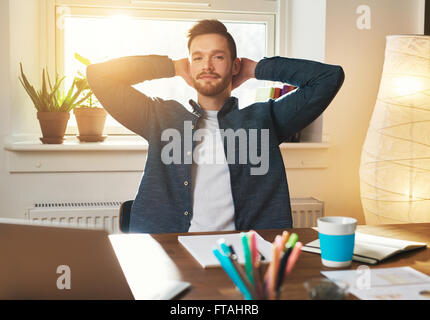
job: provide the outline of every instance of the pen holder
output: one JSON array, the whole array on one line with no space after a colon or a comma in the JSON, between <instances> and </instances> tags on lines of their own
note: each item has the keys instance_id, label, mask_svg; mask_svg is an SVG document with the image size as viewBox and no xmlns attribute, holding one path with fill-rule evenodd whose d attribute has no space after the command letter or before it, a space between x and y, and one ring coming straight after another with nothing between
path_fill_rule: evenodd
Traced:
<instances>
[{"instance_id":1,"label":"pen holder","mask_svg":"<svg viewBox=\"0 0 430 320\"><path fill-rule=\"evenodd\" d=\"M220 262L221 266L242 294L246 300L279 299L285 277L289 275L297 261L301 251L302 243L297 242L298 238L297 234L293 233L291 235L285 230L282 235L277 235L272 245L272 254L270 260L265 269L261 261L261 253L258 251L255 231L252 230L247 233L242 233L242 241L244 262L244 266L240 265L235 249L222 238L218 240L219 248L214 248L213 253Z\"/></svg>"}]
</instances>

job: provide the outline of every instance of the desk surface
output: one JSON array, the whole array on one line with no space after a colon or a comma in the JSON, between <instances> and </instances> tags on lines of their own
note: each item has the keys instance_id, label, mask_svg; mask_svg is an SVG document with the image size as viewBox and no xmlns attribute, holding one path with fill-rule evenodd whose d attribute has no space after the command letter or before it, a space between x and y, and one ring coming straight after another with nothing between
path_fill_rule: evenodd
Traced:
<instances>
[{"instance_id":1,"label":"desk surface","mask_svg":"<svg viewBox=\"0 0 430 320\"><path fill-rule=\"evenodd\" d=\"M177 237L184 234L158 234L151 236L161 245L160 252L164 250L162 255L166 255L171 259L163 259L163 265L159 270L164 278L190 282L192 287L180 295L178 299L191 299L196 300L217 299L222 300L227 299L243 299L241 294L236 290L232 282L221 268L215 268L203 269L198 263L178 241ZM303 283L309 278L321 276L320 272L324 270L337 270L324 267L321 263L320 255L312 253L302 252L294 270L284 282L281 299L308 299ZM413 241L424 242L430 246L430 223L420 224L383 225L375 226L357 226L357 231L364 233ZM409 266L430 276L430 247L417 251L401 254L372 267L378 268ZM287 229L287 231L298 233L300 242L305 244L318 238L318 232L310 228ZM259 234L268 241L273 242L276 235L282 233L283 230L258 230ZM354 270L363 263L353 262L349 269ZM350 296L351 300L356 297Z\"/></svg>"}]
</instances>

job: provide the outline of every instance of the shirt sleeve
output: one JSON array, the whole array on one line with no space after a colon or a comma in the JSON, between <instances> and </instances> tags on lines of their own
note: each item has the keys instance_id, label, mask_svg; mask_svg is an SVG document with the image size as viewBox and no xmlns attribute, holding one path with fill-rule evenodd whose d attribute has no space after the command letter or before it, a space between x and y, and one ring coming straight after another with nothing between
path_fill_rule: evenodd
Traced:
<instances>
[{"instance_id":1,"label":"shirt sleeve","mask_svg":"<svg viewBox=\"0 0 430 320\"><path fill-rule=\"evenodd\" d=\"M155 120L154 113L159 106L163 103L163 99L148 97L131 86L144 81L155 79L171 77L175 76L175 71L173 61L166 56L147 55L149 56L132 56L113 59L102 63L92 64L87 67L86 73L88 82L92 90L99 101L110 115L127 128L148 140L150 133L150 123L151 119Z\"/></svg>"},{"instance_id":2,"label":"shirt sleeve","mask_svg":"<svg viewBox=\"0 0 430 320\"><path fill-rule=\"evenodd\" d=\"M260 80L266 80L283 82L297 87L297 89L275 100L270 100L271 113L278 137L280 143L304 128L317 118L327 107L336 95L343 83L345 75L341 66L331 65L309 60L278 57L271 57L259 61L256 67L255 73L255 77Z\"/></svg>"}]
</instances>

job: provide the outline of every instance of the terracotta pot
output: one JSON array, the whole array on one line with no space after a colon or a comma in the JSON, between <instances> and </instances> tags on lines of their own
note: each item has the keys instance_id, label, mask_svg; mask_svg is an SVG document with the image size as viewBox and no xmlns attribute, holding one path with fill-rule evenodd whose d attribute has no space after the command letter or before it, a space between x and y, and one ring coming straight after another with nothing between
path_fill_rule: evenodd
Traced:
<instances>
[{"instance_id":1,"label":"terracotta pot","mask_svg":"<svg viewBox=\"0 0 430 320\"><path fill-rule=\"evenodd\" d=\"M102 108L75 108L74 111L78 127L79 133L78 140L85 142L95 142L102 141L106 138L103 134L104 127L107 115L107 112Z\"/></svg>"},{"instance_id":2,"label":"terracotta pot","mask_svg":"<svg viewBox=\"0 0 430 320\"><path fill-rule=\"evenodd\" d=\"M70 112L37 112L37 117L39 121L41 127L42 135L43 137L39 139L45 144L62 144L64 140L65 130L66 132L67 123L70 117Z\"/></svg>"}]
</instances>

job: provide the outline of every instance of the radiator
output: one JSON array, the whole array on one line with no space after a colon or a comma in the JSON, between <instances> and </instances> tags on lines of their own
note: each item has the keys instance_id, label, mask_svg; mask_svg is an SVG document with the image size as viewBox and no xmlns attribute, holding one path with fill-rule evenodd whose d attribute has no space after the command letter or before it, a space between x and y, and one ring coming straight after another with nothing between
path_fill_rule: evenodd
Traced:
<instances>
[{"instance_id":1,"label":"radiator","mask_svg":"<svg viewBox=\"0 0 430 320\"><path fill-rule=\"evenodd\" d=\"M321 201L314 198L291 198L291 205L293 224L293 228L301 228L316 227L318 218L324 216L324 203Z\"/></svg>"},{"instance_id":2,"label":"radiator","mask_svg":"<svg viewBox=\"0 0 430 320\"><path fill-rule=\"evenodd\" d=\"M119 226L119 208L122 202L118 201L112 201L110 202L82 202L60 203L38 203L27 209L26 214L26 218L34 224L38 224L47 225L45 224L68 226L81 228L98 229L103 229L110 233L120 233Z\"/></svg>"},{"instance_id":3,"label":"radiator","mask_svg":"<svg viewBox=\"0 0 430 320\"><path fill-rule=\"evenodd\" d=\"M26 211L26 217L32 224L45 224L69 226L82 228L103 229L110 233L120 233L119 226L119 213L120 201L113 201L111 202L83 202L61 203L40 203L34 205ZM293 223L294 228L316 227L317 223L317 219L323 216L323 202L313 198L291 198L291 204Z\"/></svg>"}]
</instances>

